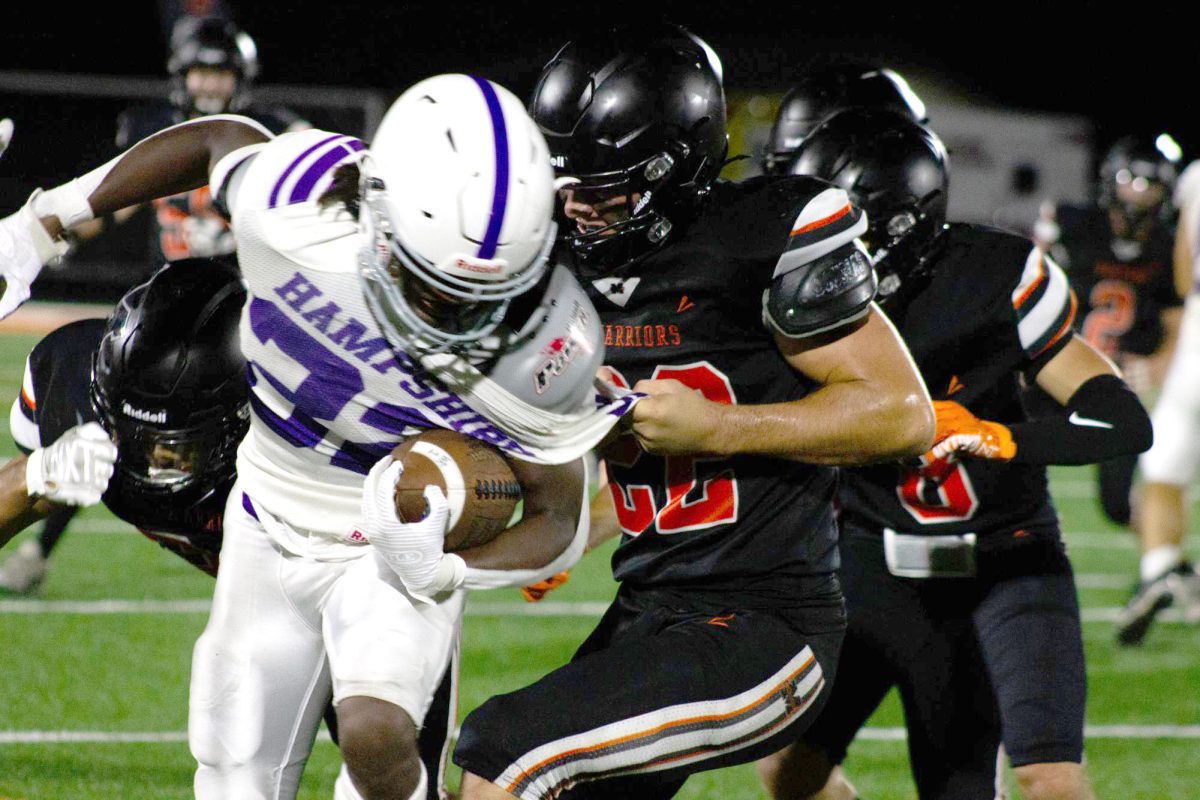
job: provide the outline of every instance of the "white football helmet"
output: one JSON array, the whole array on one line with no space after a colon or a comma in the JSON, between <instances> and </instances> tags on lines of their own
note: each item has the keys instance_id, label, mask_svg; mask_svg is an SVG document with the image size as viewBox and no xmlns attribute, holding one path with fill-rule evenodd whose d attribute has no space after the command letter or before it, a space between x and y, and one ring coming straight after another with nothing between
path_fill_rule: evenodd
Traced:
<instances>
[{"instance_id":1,"label":"white football helmet","mask_svg":"<svg viewBox=\"0 0 1200 800\"><path fill-rule=\"evenodd\" d=\"M392 346L417 353L470 347L495 329L513 298L531 289L543 277L557 228L552 221L555 191L549 151L543 138L515 94L489 81L469 75L447 74L425 79L404 92L387 111L362 163L360 223L366 236L359 271L366 300Z\"/></svg>"}]
</instances>

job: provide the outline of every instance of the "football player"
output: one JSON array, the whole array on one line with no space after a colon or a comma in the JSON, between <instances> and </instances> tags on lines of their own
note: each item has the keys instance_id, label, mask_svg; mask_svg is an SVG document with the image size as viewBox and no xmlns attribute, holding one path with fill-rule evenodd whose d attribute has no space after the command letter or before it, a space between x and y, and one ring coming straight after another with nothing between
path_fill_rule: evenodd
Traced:
<instances>
[{"instance_id":1,"label":"football player","mask_svg":"<svg viewBox=\"0 0 1200 800\"><path fill-rule=\"evenodd\" d=\"M1200 436L1200 381L1195 380L1200 368L1200 281L1197 232L1200 227L1200 163L1194 161L1181 175L1174 192L1174 205L1179 209L1175 256L1176 287L1186 298L1177 340L1162 390L1154 405L1152 420L1158 434L1151 449L1142 455L1138 463L1142 480L1137 522L1142 553L1139 585L1118 623L1118 641L1129 646L1141 643L1158 612L1173 604L1181 608L1187 620L1200 623L1200 579L1184 554L1183 544L1188 524L1187 488L1196 475Z\"/></svg>"},{"instance_id":2,"label":"football player","mask_svg":"<svg viewBox=\"0 0 1200 800\"><path fill-rule=\"evenodd\" d=\"M1157 391L1178 328L1180 297L1173 278L1173 208L1170 201L1180 154L1159 137L1127 136L1111 145L1100 164L1098 202L1090 205L1045 205L1035 228L1035 238L1066 270L1082 304L1077 322L1080 333L1092 346L1115 361L1144 400ZM1098 485L1102 507L1109 520L1128 526L1132 518L1131 491L1137 460L1132 454L1098 465Z\"/></svg>"},{"instance_id":3,"label":"football player","mask_svg":"<svg viewBox=\"0 0 1200 800\"><path fill-rule=\"evenodd\" d=\"M715 180L726 158L726 112L717 56L705 43L681 28L650 26L599 31L564 46L543 70L529 108L550 143L570 227L564 243L604 322L607 368L620 383L650 394L634 407L632 429L606 450L611 496L623 536L613 560L618 596L571 662L526 688L490 700L466 717L453 759L464 769L463 798L672 797L690 773L754 759L777 748L821 707L836 666L844 626L841 595L834 572L833 463L868 463L922 452L932 440L933 414L918 375L894 330L873 304L875 285L869 262L855 238L867 223L842 190L809 178L760 178L737 184Z\"/></svg>"},{"instance_id":4,"label":"football player","mask_svg":"<svg viewBox=\"0 0 1200 800\"><path fill-rule=\"evenodd\" d=\"M784 95L769 134L760 166L765 174L785 174L803 140L818 124L838 110L855 107L886 108L910 115L916 122L927 123L927 112L924 104L901 75L890 69L860 64L845 64L809 71Z\"/></svg>"},{"instance_id":5,"label":"football player","mask_svg":"<svg viewBox=\"0 0 1200 800\"><path fill-rule=\"evenodd\" d=\"M1076 303L1064 272L1028 239L974 224L946 224L948 185L946 150L933 132L892 111L853 109L835 114L810 133L791 168L797 174L820 176L844 188L872 220L865 238L880 279L881 306L898 325L935 400L938 444L918 463L845 469L839 487L841 574L848 610L848 632L830 702L797 743L759 764L765 783L775 798L853 798L854 791L838 768L853 737L894 685L903 703L913 772L920 798L990 799L996 794L1001 742L1025 798L1088 798L1092 795L1082 766L1085 694L1084 654L1076 592L1056 513L1047 489L1046 464L1088 464L1147 449L1152 438L1148 415L1109 360L1072 331ZM1057 403L1057 413L1032 419L1021 405L1024 385L1037 386Z\"/></svg>"},{"instance_id":6,"label":"football player","mask_svg":"<svg viewBox=\"0 0 1200 800\"><path fill-rule=\"evenodd\" d=\"M29 354L21 389L10 414L10 433L23 453L0 468L0 544L55 508L76 508L101 502L144 535L213 577L217 574L226 500L235 481L234 452L249 423L249 392L237 339L237 324L246 293L234 261L229 258L172 261L123 297L110 318L81 320L62 326L44 337ZM447 670L418 737L423 760L431 774L441 775L453 718L451 691L455 670ZM336 743L336 722L331 705L324 714ZM437 800L440 781L431 784L428 800Z\"/></svg>"},{"instance_id":7,"label":"football player","mask_svg":"<svg viewBox=\"0 0 1200 800\"><path fill-rule=\"evenodd\" d=\"M254 40L230 21L214 17L205 18L185 17L174 27L167 67L172 83L171 99L134 106L119 115L116 145L122 151L158 131L190 118L236 110L253 118L275 133L312 127L288 109L249 104L251 86L260 69ZM227 221L214 206L207 185L193 191L153 200L148 269L156 269L163 261L234 253L234 238ZM29 540L0 567L0 589L22 593L36 591L46 574L50 556L78 509L67 505L53 508L36 540ZM142 206L137 204L78 226L70 234L75 244L93 238L113 225L127 222Z\"/></svg>"},{"instance_id":8,"label":"football player","mask_svg":"<svg viewBox=\"0 0 1200 800\"><path fill-rule=\"evenodd\" d=\"M618 395L598 406L593 377L604 350L600 328L590 302L565 268L550 268L547 255L555 237L553 175L545 142L516 97L486 79L442 74L413 85L388 109L369 150L355 138L315 129L275 137L248 118L217 115L186 122L153 136L91 173L33 197L19 212L0 221L0 268L6 281L0 316L22 303L42 265L61 251L60 230L128 205L210 183L232 220L241 270L249 288L238 335L250 378L251 424L237 454L238 479L226 505L221 561L209 623L194 651L188 740L199 765L194 786L197 798L293 797L332 683L341 750L351 779L338 782L337 797L425 797L428 780L417 753L417 731L456 648L465 586L526 585L560 571L578 557L587 536L585 454L637 399ZM403 524L394 513L394 486L403 466L388 455L401 438L428 427L454 428L506 452L525 490L523 519L487 545L454 555L441 552L450 509L436 486L425 490L430 512L421 520Z\"/></svg>"}]
</instances>

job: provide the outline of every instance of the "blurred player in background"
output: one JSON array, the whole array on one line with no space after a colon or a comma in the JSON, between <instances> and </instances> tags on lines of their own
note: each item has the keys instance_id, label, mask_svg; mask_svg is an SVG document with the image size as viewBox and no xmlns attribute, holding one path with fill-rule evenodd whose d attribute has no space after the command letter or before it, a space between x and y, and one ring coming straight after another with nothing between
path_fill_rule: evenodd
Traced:
<instances>
[{"instance_id":1,"label":"blurred player in background","mask_svg":"<svg viewBox=\"0 0 1200 800\"><path fill-rule=\"evenodd\" d=\"M419 756L417 733L456 649L465 587L521 586L557 573L581 554L587 530L585 471L582 458L637 399L618 393L598 405L593 379L604 348L595 312L573 277L546 258L555 239L553 174L547 146L518 99L489 81L467 75L440 75L412 86L388 109L369 152L357 138L312 129L275 137L249 118L219 115L186 122L151 137L112 161L64 185L36 193L20 211L0 221L0 272L6 280L0 317L24 302L41 267L61 250L60 231L125 206L210 183L231 215L241 271L249 289L238 336L251 384L251 424L237 457L238 480L226 505L221 560L210 618L193 656L188 739L197 762L196 797L294 797L331 685L346 776L337 783L338 798L425 798L430 780ZM429 514L408 524L397 519L393 493L402 468L389 454L402 438L429 427L453 428L505 451L525 491L523 518L493 541L456 555L442 552L451 509L437 487L426 488Z\"/></svg>"},{"instance_id":2,"label":"blurred player in background","mask_svg":"<svg viewBox=\"0 0 1200 800\"><path fill-rule=\"evenodd\" d=\"M855 239L866 223L841 190L810 178L758 178L736 184L716 180L726 158L726 111L720 61L708 45L681 27L651 25L598 31L566 44L544 68L529 108L550 143L568 224L565 248L606 326L606 366L620 383L651 394L634 406L632 430L606 451L611 497L623 536L611 563L621 589L604 616L569 663L522 690L492 698L466 717L453 759L464 769L463 798L664 798L673 796L690 773L754 759L780 746L791 729L804 727L822 704L836 668L844 621L835 570L834 464L889 459L923 450L932 435L932 412L915 369L894 331L872 303L875 286L869 263Z\"/></svg>"},{"instance_id":3,"label":"blurred player in background","mask_svg":"<svg viewBox=\"0 0 1200 800\"><path fill-rule=\"evenodd\" d=\"M1036 241L1066 270L1081 305L1076 324L1087 342L1114 361L1147 405L1160 385L1178 328L1180 299L1173 273L1174 226L1175 216L1171 200L1180 153L1170 137L1133 135L1119 139L1106 152L1098 172L1098 198L1095 204L1079 206L1045 204L1034 230ZM1102 508L1108 518L1120 525L1129 525L1132 517L1131 491L1138 458L1129 455L1098 465L1098 485Z\"/></svg>"},{"instance_id":4,"label":"blurred player in background","mask_svg":"<svg viewBox=\"0 0 1200 800\"><path fill-rule=\"evenodd\" d=\"M1141 544L1139 585L1118 622L1118 642L1131 646L1141 643L1158 612L1174 604L1190 622L1200 622L1200 581L1183 548L1190 517L1187 489L1195 477L1200 453L1200 280L1197 233L1200 228L1200 162L1193 162L1181 175L1174 192L1174 202L1179 214L1176 230L1175 275L1177 290L1186 297L1177 340L1163 387L1155 403L1152 416L1156 435L1153 447L1138 460L1141 479L1136 528Z\"/></svg>"},{"instance_id":5,"label":"blurred player in background","mask_svg":"<svg viewBox=\"0 0 1200 800\"><path fill-rule=\"evenodd\" d=\"M171 99L136 106L119 115L116 145L120 152L158 131L188 119L234 111L250 116L274 133L309 128L309 124L285 108L255 106L251 101L253 82L260 70L254 40L230 21L215 17L182 17L174 26L167 67L172 81ZM208 186L152 201L148 271L167 261L234 253L234 238L226 218L214 207ZM38 538L27 542L0 567L0 590L19 593L35 592L46 576L50 556L78 509L67 507L53 508ZM127 222L142 207L138 204L77 227L71 234L77 242L99 236L109 225Z\"/></svg>"},{"instance_id":6,"label":"blurred player in background","mask_svg":"<svg viewBox=\"0 0 1200 800\"><path fill-rule=\"evenodd\" d=\"M936 402L939 442L918 464L844 469L839 490L842 578L848 609L848 632L830 702L798 743L759 764L765 783L775 798L852 799L856 794L838 768L852 739L894 685L901 693L913 772L921 799L969 800L995 797L1001 740L1027 800L1092 797L1082 766L1086 682L1081 625L1073 577L1047 486L1046 465L1090 463L1150 446L1148 415L1108 360L1071 331L1076 305L1065 275L1032 241L983 226L946 222L949 183L946 150L935 134L905 116L886 110L852 109L835 114L811 132L790 168L798 174L815 175L844 188L866 212L871 225L864 237L879 274L881 306L899 327ZM1058 403L1057 414L1030 419L1021 404L1024 383L1036 383Z\"/></svg>"}]
</instances>

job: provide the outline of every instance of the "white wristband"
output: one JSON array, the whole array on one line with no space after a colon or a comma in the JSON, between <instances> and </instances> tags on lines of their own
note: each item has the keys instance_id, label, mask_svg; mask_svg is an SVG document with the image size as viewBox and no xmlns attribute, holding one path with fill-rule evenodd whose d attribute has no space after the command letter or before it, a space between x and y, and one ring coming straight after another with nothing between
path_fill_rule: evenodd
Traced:
<instances>
[{"instance_id":1,"label":"white wristband","mask_svg":"<svg viewBox=\"0 0 1200 800\"><path fill-rule=\"evenodd\" d=\"M25 478L28 496L40 496L44 494L46 488L44 483L42 469L42 460L44 456L44 449L38 448L31 452L27 459Z\"/></svg>"}]
</instances>

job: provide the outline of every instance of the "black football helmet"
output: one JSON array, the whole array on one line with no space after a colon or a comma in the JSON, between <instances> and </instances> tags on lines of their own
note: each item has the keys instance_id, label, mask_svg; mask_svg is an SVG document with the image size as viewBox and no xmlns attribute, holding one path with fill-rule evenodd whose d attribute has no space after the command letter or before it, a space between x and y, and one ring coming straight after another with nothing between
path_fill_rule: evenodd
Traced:
<instances>
[{"instance_id":1,"label":"black football helmet","mask_svg":"<svg viewBox=\"0 0 1200 800\"><path fill-rule=\"evenodd\" d=\"M927 272L945 226L948 195L948 156L941 139L907 115L883 109L856 108L839 111L816 127L803 142L790 166L790 173L820 177L846 190L854 204L866 211L869 228L862 238L871 255L879 280L880 304L886 304L904 283L920 283L913 278Z\"/></svg>"},{"instance_id":2,"label":"black football helmet","mask_svg":"<svg viewBox=\"0 0 1200 800\"><path fill-rule=\"evenodd\" d=\"M892 70L868 65L853 64L826 67L808 74L789 90L782 100L764 149L762 167L765 174L785 174L788 164L806 136L821 122L836 111L854 107L890 109L909 116L921 125L927 122L926 107L904 78Z\"/></svg>"},{"instance_id":3,"label":"black football helmet","mask_svg":"<svg viewBox=\"0 0 1200 800\"><path fill-rule=\"evenodd\" d=\"M238 110L246 106L250 86L260 71L256 46L253 39L231 21L217 17L184 17L177 22L172 32L167 68L172 80L171 101L186 118ZM236 84L233 94L227 101L209 97L196 97L189 93L187 86L187 74L192 67L207 67L230 70L236 77Z\"/></svg>"},{"instance_id":4,"label":"black football helmet","mask_svg":"<svg viewBox=\"0 0 1200 800\"><path fill-rule=\"evenodd\" d=\"M1117 140L1106 152L1099 169L1099 203L1124 221L1126 236L1137 235L1155 221L1167 221L1173 213L1171 198L1182 154L1178 144L1167 134L1151 135L1130 135Z\"/></svg>"},{"instance_id":5,"label":"black football helmet","mask_svg":"<svg viewBox=\"0 0 1200 800\"><path fill-rule=\"evenodd\" d=\"M680 26L661 24L602 30L565 44L543 69L528 109L546 138L557 174L575 198L594 206L609 198L624 198L624 213L598 229L583 231L573 224L563 225L580 262L607 270L622 266L666 242L672 228L688 220L723 166L727 149L726 112L720 60L706 43Z\"/></svg>"},{"instance_id":6,"label":"black football helmet","mask_svg":"<svg viewBox=\"0 0 1200 800\"><path fill-rule=\"evenodd\" d=\"M238 342L238 323L247 292L233 259L182 259L169 263L124 296L108 320L106 330L93 361L91 396L94 411L118 447L118 460L104 501L121 517L161 530L171 526L151 524L154 519L172 518L172 512L193 506L233 480L235 451L249 424L249 395L244 362Z\"/></svg>"}]
</instances>

